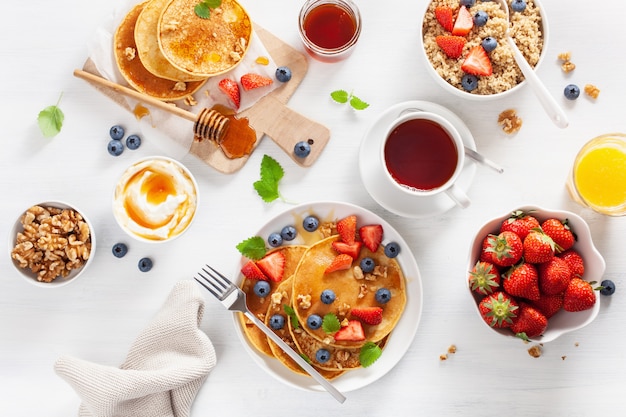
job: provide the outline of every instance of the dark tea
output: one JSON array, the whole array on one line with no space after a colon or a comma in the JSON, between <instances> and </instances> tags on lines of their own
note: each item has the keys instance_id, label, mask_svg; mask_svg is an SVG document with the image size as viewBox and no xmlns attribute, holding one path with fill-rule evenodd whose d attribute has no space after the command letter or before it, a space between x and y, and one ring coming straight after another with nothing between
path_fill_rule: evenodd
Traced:
<instances>
[{"instance_id":1,"label":"dark tea","mask_svg":"<svg viewBox=\"0 0 626 417\"><path fill-rule=\"evenodd\" d=\"M434 190L446 184L456 171L458 159L458 152L454 141L447 131L434 121L416 118L405 121L390 132L384 147L384 158L387 169L396 182L410 189L425 191Z\"/></svg>"},{"instance_id":2,"label":"dark tea","mask_svg":"<svg viewBox=\"0 0 626 417\"><path fill-rule=\"evenodd\" d=\"M336 49L348 44L356 32L356 23L354 18L344 7L331 3L319 5L310 10L304 19L303 27L305 35L311 42L321 48L328 49Z\"/></svg>"}]
</instances>

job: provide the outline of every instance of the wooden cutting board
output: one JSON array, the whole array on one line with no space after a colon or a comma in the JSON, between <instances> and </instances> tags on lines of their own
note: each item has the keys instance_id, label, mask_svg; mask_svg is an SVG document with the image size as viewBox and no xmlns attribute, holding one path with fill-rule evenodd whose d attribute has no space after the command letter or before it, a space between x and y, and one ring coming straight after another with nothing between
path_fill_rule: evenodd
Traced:
<instances>
[{"instance_id":1,"label":"wooden cutting board","mask_svg":"<svg viewBox=\"0 0 626 417\"><path fill-rule=\"evenodd\" d=\"M257 139L252 152L266 135L270 138L299 165L307 167L313 164L320 155L330 138L330 129L290 109L286 104L303 79L308 69L307 57L293 48L263 28L256 25L254 30L277 66L288 66L293 74L290 81L283 84L259 100L251 107L239 113L237 117L244 117L248 118L250 126L255 130ZM215 144L209 141L198 142L194 141L189 152L220 172L228 174L238 171L247 161L249 156L230 160ZM128 110L133 112L122 95L115 91L103 88L92 83L98 90L111 98ZM297 158L293 152L295 144L301 141L308 141L311 145L311 153L305 158ZM89 58L84 65L82 70L100 76L93 62ZM189 134L193 136L193 122L189 122Z\"/></svg>"}]
</instances>

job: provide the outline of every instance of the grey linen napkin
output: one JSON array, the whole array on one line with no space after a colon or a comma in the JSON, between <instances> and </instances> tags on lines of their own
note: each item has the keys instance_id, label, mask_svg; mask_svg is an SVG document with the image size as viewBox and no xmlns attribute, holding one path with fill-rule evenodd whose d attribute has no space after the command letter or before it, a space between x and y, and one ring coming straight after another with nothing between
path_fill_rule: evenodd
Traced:
<instances>
[{"instance_id":1,"label":"grey linen napkin","mask_svg":"<svg viewBox=\"0 0 626 417\"><path fill-rule=\"evenodd\" d=\"M59 358L54 365L55 372L71 385L82 400L78 415L84 417L189 417L192 402L216 362L214 347L206 334L199 329L204 309L204 300L195 282L187 280L177 283L160 310L149 325L142 331L132 345L125 361L119 368L100 365L66 355Z\"/></svg>"}]
</instances>

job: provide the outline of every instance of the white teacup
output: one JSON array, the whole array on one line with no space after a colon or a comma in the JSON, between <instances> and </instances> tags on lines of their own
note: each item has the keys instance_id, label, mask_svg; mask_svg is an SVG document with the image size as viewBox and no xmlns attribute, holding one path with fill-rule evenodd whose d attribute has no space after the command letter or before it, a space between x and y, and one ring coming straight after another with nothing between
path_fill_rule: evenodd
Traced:
<instances>
[{"instance_id":1,"label":"white teacup","mask_svg":"<svg viewBox=\"0 0 626 417\"><path fill-rule=\"evenodd\" d=\"M465 159L464 145L459 132L449 121L435 113L417 111L402 114L391 123L381 144L380 151L381 162L384 169L384 174L389 184L405 193L418 197L431 197L440 193L446 193L458 206L465 208L469 206L470 201L466 194L456 183L464 165Z\"/></svg>"}]
</instances>

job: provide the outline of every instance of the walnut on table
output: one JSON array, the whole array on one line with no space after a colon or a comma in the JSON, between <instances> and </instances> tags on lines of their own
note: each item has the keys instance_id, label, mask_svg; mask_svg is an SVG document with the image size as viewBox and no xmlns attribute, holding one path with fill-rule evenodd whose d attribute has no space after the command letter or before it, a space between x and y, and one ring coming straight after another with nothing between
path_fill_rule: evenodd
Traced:
<instances>
[{"instance_id":1,"label":"walnut on table","mask_svg":"<svg viewBox=\"0 0 626 417\"><path fill-rule=\"evenodd\" d=\"M498 117L498 124L502 126L503 131L508 134L512 134L520 130L522 126L523 122L521 118L517 115L516 110L512 109L507 109L500 113Z\"/></svg>"}]
</instances>

